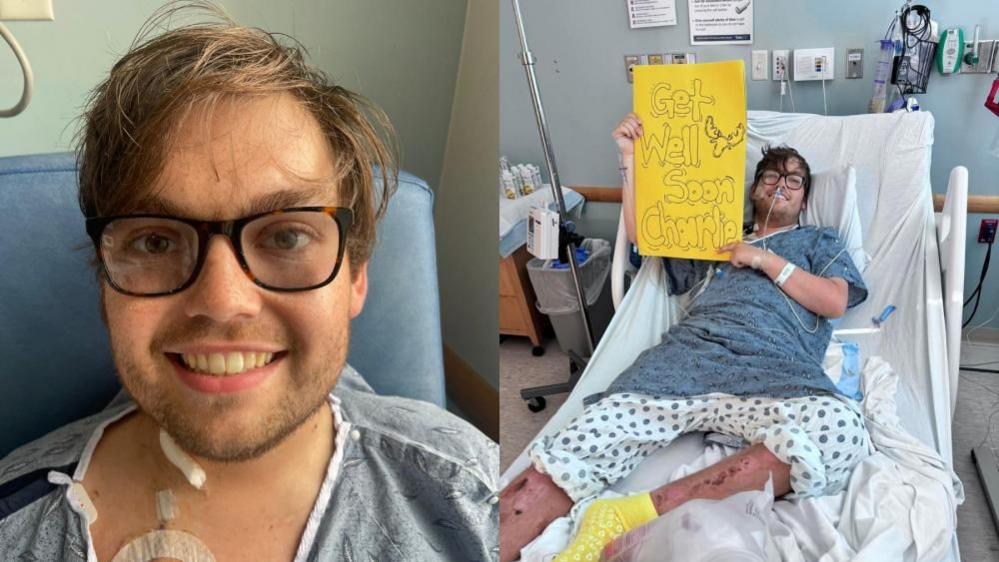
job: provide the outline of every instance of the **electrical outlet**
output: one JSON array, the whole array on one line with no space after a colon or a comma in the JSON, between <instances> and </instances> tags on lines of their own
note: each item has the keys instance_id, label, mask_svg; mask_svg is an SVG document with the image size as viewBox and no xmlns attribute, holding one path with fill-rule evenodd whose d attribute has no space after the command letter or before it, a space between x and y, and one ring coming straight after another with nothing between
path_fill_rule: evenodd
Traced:
<instances>
[{"instance_id":1,"label":"electrical outlet","mask_svg":"<svg viewBox=\"0 0 999 562\"><path fill-rule=\"evenodd\" d=\"M978 52L979 60L977 64L973 65L967 64L962 57L960 72L965 74L970 73L975 73L982 74L991 73L996 57L997 48L999 48L999 41L995 40L985 40L979 41ZM965 53L970 53L974 47L974 43L966 43L965 48Z\"/></svg>"},{"instance_id":2,"label":"electrical outlet","mask_svg":"<svg viewBox=\"0 0 999 562\"><path fill-rule=\"evenodd\" d=\"M646 57L649 65L660 65L664 64L664 59L662 54L647 54Z\"/></svg>"},{"instance_id":3,"label":"electrical outlet","mask_svg":"<svg viewBox=\"0 0 999 562\"><path fill-rule=\"evenodd\" d=\"M847 49L847 60L846 79L858 79L863 77L863 58L864 50L860 48Z\"/></svg>"},{"instance_id":4,"label":"electrical outlet","mask_svg":"<svg viewBox=\"0 0 999 562\"><path fill-rule=\"evenodd\" d=\"M624 59L626 67L626 73L628 83L633 83L633 67L636 65L642 64L642 55L625 55Z\"/></svg>"},{"instance_id":5,"label":"electrical outlet","mask_svg":"<svg viewBox=\"0 0 999 562\"><path fill-rule=\"evenodd\" d=\"M0 0L0 20L14 20L53 21L54 19L52 0Z\"/></svg>"},{"instance_id":6,"label":"electrical outlet","mask_svg":"<svg viewBox=\"0 0 999 562\"><path fill-rule=\"evenodd\" d=\"M772 59L773 65L772 72L773 80L781 81L789 79L788 72L789 50L774 50L772 53Z\"/></svg>"},{"instance_id":7,"label":"electrical outlet","mask_svg":"<svg viewBox=\"0 0 999 562\"><path fill-rule=\"evenodd\" d=\"M995 240L997 230L997 226L999 226L999 219L983 219L981 222L978 238L978 243L992 244Z\"/></svg>"}]
</instances>

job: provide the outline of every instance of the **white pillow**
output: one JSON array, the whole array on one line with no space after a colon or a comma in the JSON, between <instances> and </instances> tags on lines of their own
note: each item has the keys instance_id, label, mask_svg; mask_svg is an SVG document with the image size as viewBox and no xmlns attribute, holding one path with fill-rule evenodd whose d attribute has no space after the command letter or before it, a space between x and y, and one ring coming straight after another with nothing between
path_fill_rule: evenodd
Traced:
<instances>
[{"instance_id":1,"label":"white pillow","mask_svg":"<svg viewBox=\"0 0 999 562\"><path fill-rule=\"evenodd\" d=\"M825 226L835 228L859 272L864 273L870 259L864 250L859 212L857 207L856 172L852 166L846 165L841 167L822 171L812 174L812 184L807 205L801 216L801 225Z\"/></svg>"}]
</instances>

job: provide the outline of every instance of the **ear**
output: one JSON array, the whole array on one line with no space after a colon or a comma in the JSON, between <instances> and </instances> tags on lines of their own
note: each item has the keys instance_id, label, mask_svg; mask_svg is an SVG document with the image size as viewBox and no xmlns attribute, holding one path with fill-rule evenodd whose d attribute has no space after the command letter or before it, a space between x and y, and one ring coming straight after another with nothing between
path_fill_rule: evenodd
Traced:
<instances>
[{"instance_id":1,"label":"ear","mask_svg":"<svg viewBox=\"0 0 999 562\"><path fill-rule=\"evenodd\" d=\"M350 283L350 318L352 319L359 315L363 309L368 289L367 266L367 262L355 267L351 263L349 272L352 277Z\"/></svg>"}]
</instances>

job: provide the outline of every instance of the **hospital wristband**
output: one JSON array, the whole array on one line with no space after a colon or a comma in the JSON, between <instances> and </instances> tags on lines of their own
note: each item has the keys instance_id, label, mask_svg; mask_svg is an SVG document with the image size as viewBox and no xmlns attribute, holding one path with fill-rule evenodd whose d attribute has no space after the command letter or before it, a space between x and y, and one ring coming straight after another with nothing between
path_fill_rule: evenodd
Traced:
<instances>
[{"instance_id":1,"label":"hospital wristband","mask_svg":"<svg viewBox=\"0 0 999 562\"><path fill-rule=\"evenodd\" d=\"M793 263L789 262L783 267L780 273L774 281L778 286L778 287L782 287L787 280L797 268Z\"/></svg>"}]
</instances>

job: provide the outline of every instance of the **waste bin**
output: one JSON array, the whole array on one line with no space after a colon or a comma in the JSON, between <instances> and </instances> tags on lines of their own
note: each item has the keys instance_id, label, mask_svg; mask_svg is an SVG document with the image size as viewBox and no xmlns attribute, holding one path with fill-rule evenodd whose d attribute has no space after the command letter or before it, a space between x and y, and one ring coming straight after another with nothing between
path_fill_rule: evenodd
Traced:
<instances>
[{"instance_id":1,"label":"waste bin","mask_svg":"<svg viewBox=\"0 0 999 562\"><path fill-rule=\"evenodd\" d=\"M567 267L560 269L547 266L545 261L536 258L527 262L527 270L537 298L537 307L539 311L549 316L560 347L564 352L573 351L582 357L591 355L587 349L585 328L580 314L571 270ZM588 308L595 346L613 316L613 307L609 285L606 281L610 271L611 246L608 241L600 239L584 239L580 247L590 252L586 259L578 264L579 275Z\"/></svg>"}]
</instances>

